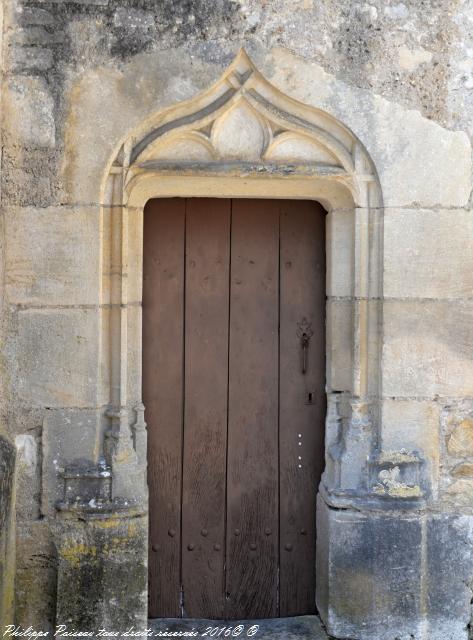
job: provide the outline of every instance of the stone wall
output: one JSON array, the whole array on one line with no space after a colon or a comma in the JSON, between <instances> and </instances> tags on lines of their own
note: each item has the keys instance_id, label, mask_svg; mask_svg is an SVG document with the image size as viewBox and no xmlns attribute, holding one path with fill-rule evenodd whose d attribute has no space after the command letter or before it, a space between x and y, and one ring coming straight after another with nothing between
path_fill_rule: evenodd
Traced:
<instances>
[{"instance_id":1,"label":"stone wall","mask_svg":"<svg viewBox=\"0 0 473 640\"><path fill-rule=\"evenodd\" d=\"M381 359L382 389L376 458L366 476L381 495L402 499L403 490L417 486L425 504L391 546L416 529L418 568L410 555L399 565L424 577L422 584L409 583L405 592L425 594L404 606L413 614L405 631L423 639L449 621L448 607L441 609L440 622L428 626L427 587L444 579L452 556L463 569L471 559L473 510L473 213L471 159L473 128L473 5L471 0L378 0L370 2L315 0L186 0L5 0L4 5L4 55L2 147L3 345L1 365L1 417L18 452L16 621L51 629L56 619L57 568L63 564L52 537L57 501L65 497L61 471L72 463L98 465L104 453L104 435L110 428L110 344L104 343L101 328L109 319L109 305L104 304L101 246L106 227L100 210L105 173L122 141L153 114L198 94L215 83L243 45L265 77L286 95L327 112L346 125L365 146L378 173L384 201ZM358 543L350 559L366 557L366 541L380 540L391 525L384 514L365 536L364 521L353 524L355 509L343 517L330 510L325 526L332 530L334 570L345 564L343 526ZM439 637L466 638L473 571L457 572L445 597L456 603L454 632ZM333 344L331 389L347 391L354 348L349 339ZM342 269L333 275L331 310L343 336L347 320L348 274ZM360 627L361 621L335 600L324 611L335 634ZM422 461L422 471L406 480L402 466L410 456ZM383 581L383 545L370 560L373 574ZM141 399L138 381L129 380L129 407L138 406ZM450 541L440 577L434 570L443 539ZM342 228L350 224L345 212L333 214L333 227ZM343 409L337 420L347 425L351 415ZM335 249L345 255L351 250L341 242ZM384 598L386 616L395 606Z\"/></svg>"}]
</instances>

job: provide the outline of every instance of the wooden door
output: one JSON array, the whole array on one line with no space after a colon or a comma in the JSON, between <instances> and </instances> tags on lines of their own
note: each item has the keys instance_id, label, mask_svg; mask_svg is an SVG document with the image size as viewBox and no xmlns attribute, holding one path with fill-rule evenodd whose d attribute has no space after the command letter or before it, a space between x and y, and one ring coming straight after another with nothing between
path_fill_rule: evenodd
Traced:
<instances>
[{"instance_id":1,"label":"wooden door","mask_svg":"<svg viewBox=\"0 0 473 640\"><path fill-rule=\"evenodd\" d=\"M149 617L181 617L243 619L309 614L315 612L315 498L323 466L325 360L324 356L325 282L324 210L314 202L276 200L156 199L146 205L144 227L143 348L143 392L148 428L148 477L150 494Z\"/></svg>"}]
</instances>

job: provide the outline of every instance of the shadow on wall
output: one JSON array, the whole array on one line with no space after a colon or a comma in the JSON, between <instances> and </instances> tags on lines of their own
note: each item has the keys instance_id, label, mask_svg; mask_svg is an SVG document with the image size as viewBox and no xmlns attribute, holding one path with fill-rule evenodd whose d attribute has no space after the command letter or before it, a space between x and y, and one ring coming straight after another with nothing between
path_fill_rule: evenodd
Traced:
<instances>
[{"instance_id":1,"label":"shadow on wall","mask_svg":"<svg viewBox=\"0 0 473 640\"><path fill-rule=\"evenodd\" d=\"M0 619L5 624L13 624L14 578L15 553L14 548L14 479L15 457L15 446L0 432Z\"/></svg>"}]
</instances>

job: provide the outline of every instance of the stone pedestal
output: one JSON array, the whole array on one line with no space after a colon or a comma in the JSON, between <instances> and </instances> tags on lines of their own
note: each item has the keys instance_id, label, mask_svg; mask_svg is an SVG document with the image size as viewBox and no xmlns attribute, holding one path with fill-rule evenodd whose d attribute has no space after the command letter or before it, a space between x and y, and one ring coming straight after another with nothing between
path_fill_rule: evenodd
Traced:
<instances>
[{"instance_id":1,"label":"stone pedestal","mask_svg":"<svg viewBox=\"0 0 473 640\"><path fill-rule=\"evenodd\" d=\"M57 625L66 625L68 630L98 632L102 627L108 631L122 633L132 628L136 631L144 631L147 623L147 559L148 523L147 513L141 504L127 499L111 498L110 470L102 465L97 467L66 469L63 475L65 481L64 500L57 504L58 516L55 523L55 538L58 556L57 613L56 619Z\"/></svg>"},{"instance_id":2,"label":"stone pedestal","mask_svg":"<svg viewBox=\"0 0 473 640\"><path fill-rule=\"evenodd\" d=\"M76 505L70 510L63 508L56 525L56 534L58 557L57 623L80 631L98 631L102 628L112 631L124 632L133 626L135 630L145 630L147 621L147 568L145 560L147 556L147 517L142 511L133 506L115 501L107 504L89 505Z\"/></svg>"},{"instance_id":3,"label":"stone pedestal","mask_svg":"<svg viewBox=\"0 0 473 640\"><path fill-rule=\"evenodd\" d=\"M349 638L365 640L400 640L416 638L423 640L468 640L469 634L471 588L473 573L473 516L432 513L424 511L377 511L331 508L319 495L317 509L317 607L330 635L340 638Z\"/></svg>"}]
</instances>

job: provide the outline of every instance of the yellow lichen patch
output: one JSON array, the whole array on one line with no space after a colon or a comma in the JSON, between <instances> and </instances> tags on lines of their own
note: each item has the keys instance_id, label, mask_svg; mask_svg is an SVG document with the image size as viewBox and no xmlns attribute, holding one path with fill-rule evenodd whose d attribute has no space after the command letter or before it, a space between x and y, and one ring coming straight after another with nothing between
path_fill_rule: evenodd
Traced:
<instances>
[{"instance_id":1,"label":"yellow lichen patch","mask_svg":"<svg viewBox=\"0 0 473 640\"><path fill-rule=\"evenodd\" d=\"M419 461L418 456L414 453L409 453L405 451L401 450L402 451L392 451L384 452L379 456L378 461L379 464L393 464L414 463Z\"/></svg>"},{"instance_id":2,"label":"yellow lichen patch","mask_svg":"<svg viewBox=\"0 0 473 640\"><path fill-rule=\"evenodd\" d=\"M117 527L120 523L120 520L117 518L112 518L110 519L98 520L94 522L94 526L99 528L102 529L109 529Z\"/></svg>"},{"instance_id":3,"label":"yellow lichen patch","mask_svg":"<svg viewBox=\"0 0 473 640\"><path fill-rule=\"evenodd\" d=\"M97 548L94 546L90 546L83 543L78 543L69 547L63 548L60 553L61 557L72 565L74 566L78 566L86 555L87 556L95 558L97 555Z\"/></svg>"},{"instance_id":4,"label":"yellow lichen patch","mask_svg":"<svg viewBox=\"0 0 473 640\"><path fill-rule=\"evenodd\" d=\"M403 485L405 486L393 487L388 489L387 493L392 497L406 498L415 497L422 497L422 490L418 485L412 486Z\"/></svg>"},{"instance_id":5,"label":"yellow lichen patch","mask_svg":"<svg viewBox=\"0 0 473 640\"><path fill-rule=\"evenodd\" d=\"M386 495L392 497L405 498L418 497L422 497L422 492L421 488L417 485L411 486L403 484L400 484L396 486L388 487L379 484L374 487L374 493L381 495Z\"/></svg>"},{"instance_id":6,"label":"yellow lichen patch","mask_svg":"<svg viewBox=\"0 0 473 640\"><path fill-rule=\"evenodd\" d=\"M94 527L104 530L117 529L121 528L122 534L125 538L134 536L137 532L137 527L136 523L132 521L125 525L124 525L123 521L116 517L100 520L94 521Z\"/></svg>"}]
</instances>

